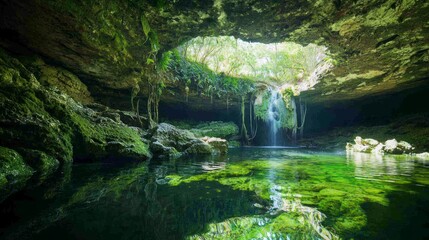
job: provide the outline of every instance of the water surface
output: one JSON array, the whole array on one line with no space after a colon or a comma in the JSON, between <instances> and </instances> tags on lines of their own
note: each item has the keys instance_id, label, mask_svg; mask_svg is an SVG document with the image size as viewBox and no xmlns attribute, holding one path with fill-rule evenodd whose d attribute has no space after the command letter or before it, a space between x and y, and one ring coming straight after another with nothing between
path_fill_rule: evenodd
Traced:
<instances>
[{"instance_id":1,"label":"water surface","mask_svg":"<svg viewBox=\"0 0 429 240\"><path fill-rule=\"evenodd\" d=\"M0 238L9 239L206 239L429 239L429 169L426 163L409 156L376 156L368 154L347 154L343 152L315 152L301 149L279 148L232 148L227 156L191 157L166 161L153 160L149 162L121 164L108 162L93 164L77 164L42 185L16 194L0 205Z\"/></svg>"}]
</instances>

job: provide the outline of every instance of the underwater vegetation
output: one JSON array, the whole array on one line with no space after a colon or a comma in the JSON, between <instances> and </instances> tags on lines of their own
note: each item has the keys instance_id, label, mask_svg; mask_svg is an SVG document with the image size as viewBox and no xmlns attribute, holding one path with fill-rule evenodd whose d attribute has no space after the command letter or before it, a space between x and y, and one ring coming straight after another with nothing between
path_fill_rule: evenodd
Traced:
<instances>
[{"instance_id":1,"label":"underwater vegetation","mask_svg":"<svg viewBox=\"0 0 429 240\"><path fill-rule=\"evenodd\" d=\"M397 240L400 232L417 239L427 237L425 212L420 211L421 207L428 203L428 172L424 162L409 156L383 156L378 158L366 153L356 153L345 156L341 153L314 152L295 150L251 148L247 149L231 149L228 157L224 156L188 157L149 164L143 163L120 165L110 163L73 166L71 178L55 187L54 194L40 194L47 191L46 184L33 190L27 190L23 194L39 202L44 208L28 212L17 212L22 218L2 234L10 238L19 238L30 233L39 238L83 235L96 239L114 239L118 237L158 239L259 239L263 238L280 239L367 239L388 237ZM23 208L33 203L26 198L14 200Z\"/></svg>"}]
</instances>

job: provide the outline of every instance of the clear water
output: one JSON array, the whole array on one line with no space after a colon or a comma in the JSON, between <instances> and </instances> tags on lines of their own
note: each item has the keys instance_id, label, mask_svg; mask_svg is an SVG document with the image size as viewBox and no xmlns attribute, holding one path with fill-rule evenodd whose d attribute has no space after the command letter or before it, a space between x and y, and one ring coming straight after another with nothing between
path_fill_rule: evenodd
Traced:
<instances>
[{"instance_id":1,"label":"clear water","mask_svg":"<svg viewBox=\"0 0 429 240\"><path fill-rule=\"evenodd\" d=\"M0 239L7 239L429 239L429 169L426 163L408 156L376 156L361 154L332 153L283 148L233 148L227 157L200 157L163 161L153 160L149 163L114 164L107 162L103 163L74 165L46 183L14 195L0 206Z\"/></svg>"}]
</instances>

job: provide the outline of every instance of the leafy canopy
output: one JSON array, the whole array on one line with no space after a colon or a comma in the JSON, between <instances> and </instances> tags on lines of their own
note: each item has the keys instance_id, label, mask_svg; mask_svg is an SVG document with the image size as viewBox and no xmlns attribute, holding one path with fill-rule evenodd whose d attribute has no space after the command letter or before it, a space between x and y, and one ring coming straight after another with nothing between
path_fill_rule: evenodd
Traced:
<instances>
[{"instance_id":1,"label":"leafy canopy","mask_svg":"<svg viewBox=\"0 0 429 240\"><path fill-rule=\"evenodd\" d=\"M216 73L238 78L242 78L265 82L278 86L294 86L299 90L305 90L315 85L321 75L327 72L332 66L332 59L329 58L326 47L311 44L305 46L290 42L286 42L269 44L246 42L230 36L223 36L219 37L198 37L191 40L179 47L179 50L188 61L199 63L205 66Z\"/></svg>"}]
</instances>

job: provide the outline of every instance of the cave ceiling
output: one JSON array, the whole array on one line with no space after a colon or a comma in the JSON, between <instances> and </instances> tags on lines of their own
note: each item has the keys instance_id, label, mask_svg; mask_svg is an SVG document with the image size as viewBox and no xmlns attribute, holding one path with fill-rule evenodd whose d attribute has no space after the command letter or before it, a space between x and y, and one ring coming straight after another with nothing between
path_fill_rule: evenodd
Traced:
<instances>
[{"instance_id":1,"label":"cave ceiling","mask_svg":"<svg viewBox=\"0 0 429 240\"><path fill-rule=\"evenodd\" d=\"M92 1L86 0L31 0L13 1L1 0L0 5L0 27L1 35L0 46L14 53L34 53L41 56L52 64L64 67L78 76L94 91L107 92L124 91L130 88L138 75L144 70L148 55L153 47L148 39L151 32L156 33L160 52L172 49L197 36L232 36L248 41L267 43L290 41L305 45L313 43L327 47L336 61L335 67L312 89L302 94L313 102L358 98L367 95L376 94L416 87L427 84L429 75L429 2L414 0L395 1L345 0L313 0L286 1L264 0L157 0L147 1L129 0L125 1L113 0Z\"/></svg>"}]
</instances>

